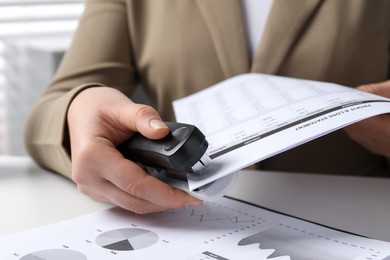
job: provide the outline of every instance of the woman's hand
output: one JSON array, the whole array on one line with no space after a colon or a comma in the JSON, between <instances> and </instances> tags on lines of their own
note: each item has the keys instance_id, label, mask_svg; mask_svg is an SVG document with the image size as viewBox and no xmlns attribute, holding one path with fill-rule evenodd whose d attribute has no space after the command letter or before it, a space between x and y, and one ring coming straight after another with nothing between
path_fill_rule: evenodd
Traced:
<instances>
[{"instance_id":1,"label":"woman's hand","mask_svg":"<svg viewBox=\"0 0 390 260\"><path fill-rule=\"evenodd\" d=\"M384 156L390 157L390 117L388 114L384 114L369 118L351 125L345 128L345 130L350 137L357 142L373 153ZM364 85L358 87L358 89L371 93L390 98L390 80L381 83Z\"/></svg>"},{"instance_id":2,"label":"woman's hand","mask_svg":"<svg viewBox=\"0 0 390 260\"><path fill-rule=\"evenodd\" d=\"M68 122L71 145L72 177L81 192L98 201L110 202L128 210L138 213L147 213L191 205L201 205L201 201L181 191L177 190L149 175L136 164L124 158L116 148L117 145L131 137L134 132L138 132L150 139L157 139L162 138L168 134L169 130L155 110L148 106L134 103L116 89L105 87L97 87L87 89L78 94L72 102L68 111Z\"/></svg>"}]
</instances>

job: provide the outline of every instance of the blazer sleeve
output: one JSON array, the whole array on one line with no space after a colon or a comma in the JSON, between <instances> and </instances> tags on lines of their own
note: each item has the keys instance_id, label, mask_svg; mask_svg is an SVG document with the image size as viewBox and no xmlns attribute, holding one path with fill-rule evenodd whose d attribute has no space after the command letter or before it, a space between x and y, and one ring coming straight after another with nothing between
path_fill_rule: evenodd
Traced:
<instances>
[{"instance_id":1,"label":"blazer sleeve","mask_svg":"<svg viewBox=\"0 0 390 260\"><path fill-rule=\"evenodd\" d=\"M87 88L105 85L116 88L128 95L132 91L134 84L134 67L132 63L131 50L127 20L126 5L124 0L87 0L84 12L80 20L78 28L75 33L70 48L65 55L57 72L52 82L43 95L34 105L26 121L24 135L26 148L31 157L41 166L71 178L70 146L66 120L68 107L73 98L81 91Z\"/></svg>"}]
</instances>

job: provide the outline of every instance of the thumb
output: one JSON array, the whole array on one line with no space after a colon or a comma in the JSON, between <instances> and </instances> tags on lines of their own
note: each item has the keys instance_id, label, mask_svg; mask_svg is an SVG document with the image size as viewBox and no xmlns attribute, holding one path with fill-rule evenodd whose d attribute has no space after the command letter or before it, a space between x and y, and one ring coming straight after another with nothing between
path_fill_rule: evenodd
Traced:
<instances>
[{"instance_id":1,"label":"thumb","mask_svg":"<svg viewBox=\"0 0 390 260\"><path fill-rule=\"evenodd\" d=\"M382 82L369 84L358 86L357 89L374 94L386 97L390 97L390 80Z\"/></svg>"},{"instance_id":2,"label":"thumb","mask_svg":"<svg viewBox=\"0 0 390 260\"><path fill-rule=\"evenodd\" d=\"M130 109L130 121L127 117L128 126L132 131L140 132L144 136L150 139L159 139L165 137L169 133L169 129L166 124L165 124L156 110L150 106L142 104L136 104L134 102Z\"/></svg>"}]
</instances>

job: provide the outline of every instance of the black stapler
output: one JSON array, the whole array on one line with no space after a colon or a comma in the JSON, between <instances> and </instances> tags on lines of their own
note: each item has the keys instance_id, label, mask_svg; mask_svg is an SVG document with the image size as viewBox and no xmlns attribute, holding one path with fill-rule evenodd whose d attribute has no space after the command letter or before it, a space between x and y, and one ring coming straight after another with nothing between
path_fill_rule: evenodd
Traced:
<instances>
[{"instance_id":1,"label":"black stapler","mask_svg":"<svg viewBox=\"0 0 390 260\"><path fill-rule=\"evenodd\" d=\"M203 133L194 125L172 122L165 122L170 130L170 133L164 138L157 140L151 140L137 133L128 140L118 146L118 150L122 153L124 157L138 163L142 166L147 169L151 168L159 172L163 171L176 178L184 180L188 173L200 176L204 174L211 161L210 157L205 153L208 147L208 143Z\"/></svg>"}]
</instances>

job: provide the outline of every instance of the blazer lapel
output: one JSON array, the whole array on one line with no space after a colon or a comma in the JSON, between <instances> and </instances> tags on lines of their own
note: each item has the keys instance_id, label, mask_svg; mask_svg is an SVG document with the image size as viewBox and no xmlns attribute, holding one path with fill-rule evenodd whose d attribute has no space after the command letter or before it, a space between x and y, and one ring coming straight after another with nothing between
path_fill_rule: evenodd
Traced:
<instances>
[{"instance_id":1,"label":"blazer lapel","mask_svg":"<svg viewBox=\"0 0 390 260\"><path fill-rule=\"evenodd\" d=\"M276 74L284 59L291 49L299 36L303 31L305 27L320 6L323 0L296 0L292 1L286 0L274 0L261 43L256 51L251 71L254 72L259 72L272 74Z\"/></svg>"},{"instance_id":2,"label":"blazer lapel","mask_svg":"<svg viewBox=\"0 0 390 260\"><path fill-rule=\"evenodd\" d=\"M198 7L204 19L215 47L216 52L225 77L228 78L241 73L249 72L250 65L249 63L247 46L245 29L242 17L241 2L238 0L196 0Z\"/></svg>"}]
</instances>

